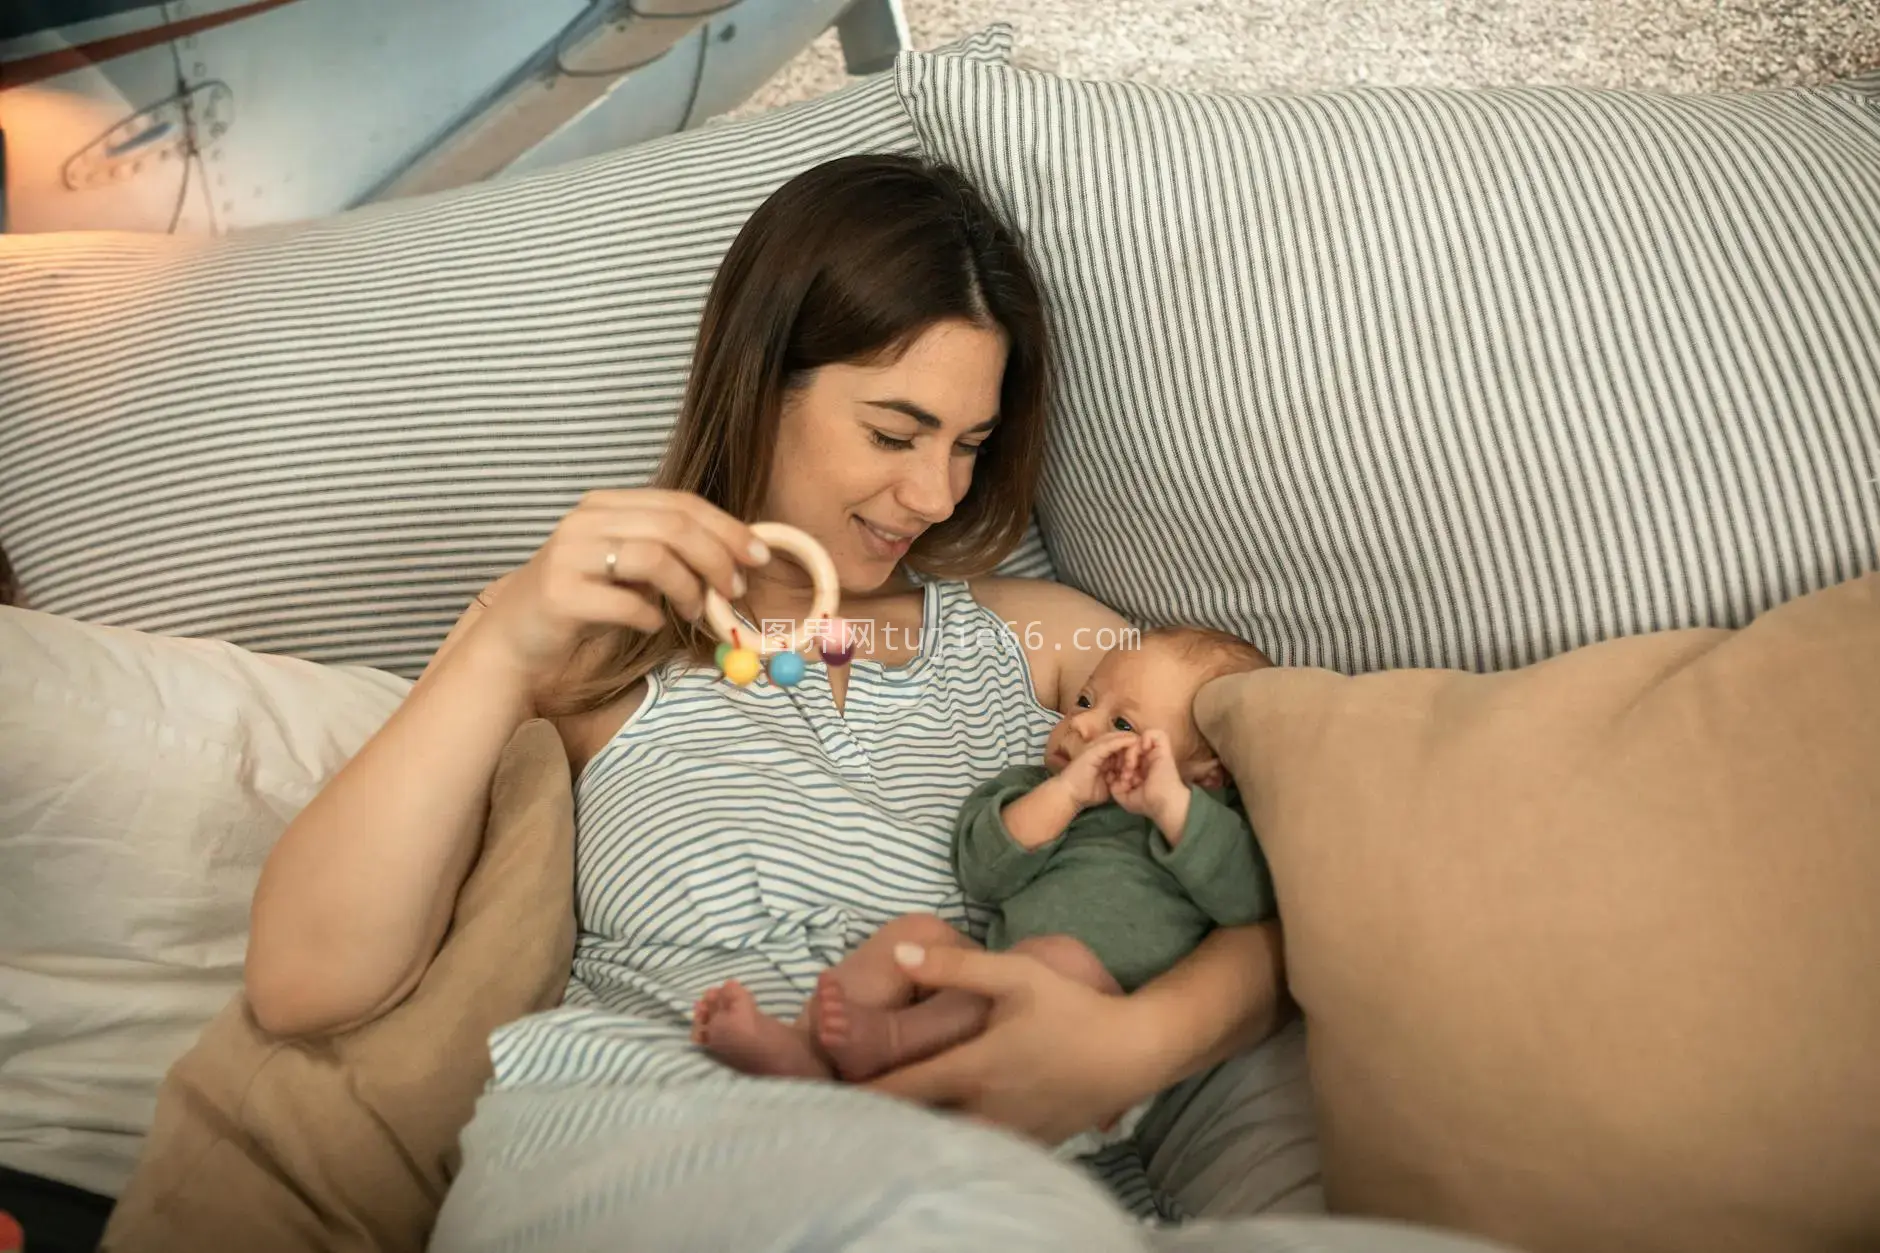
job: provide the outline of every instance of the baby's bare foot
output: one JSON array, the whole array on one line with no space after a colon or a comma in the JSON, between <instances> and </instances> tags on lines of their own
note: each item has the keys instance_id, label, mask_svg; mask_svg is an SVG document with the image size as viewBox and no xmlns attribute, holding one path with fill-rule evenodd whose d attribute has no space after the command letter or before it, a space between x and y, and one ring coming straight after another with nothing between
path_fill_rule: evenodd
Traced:
<instances>
[{"instance_id":1,"label":"baby's bare foot","mask_svg":"<svg viewBox=\"0 0 1880 1253\"><path fill-rule=\"evenodd\" d=\"M707 992L694 1008L693 1040L726 1064L752 1075L827 1079L833 1077L806 1034L761 1012L749 991L733 980Z\"/></svg>"},{"instance_id":2,"label":"baby's bare foot","mask_svg":"<svg viewBox=\"0 0 1880 1253\"><path fill-rule=\"evenodd\" d=\"M695 1004L693 1012L693 1025L691 1036L692 1042L703 1047L707 1042L707 1028L713 1016L726 1000L726 984L708 991Z\"/></svg>"},{"instance_id":3,"label":"baby's bare foot","mask_svg":"<svg viewBox=\"0 0 1880 1253\"><path fill-rule=\"evenodd\" d=\"M843 1079L854 1082L866 1081L892 1068L897 1062L894 1011L857 1005L847 998L838 980L831 971L824 971L819 977L813 1000L811 1018L818 1042Z\"/></svg>"}]
</instances>

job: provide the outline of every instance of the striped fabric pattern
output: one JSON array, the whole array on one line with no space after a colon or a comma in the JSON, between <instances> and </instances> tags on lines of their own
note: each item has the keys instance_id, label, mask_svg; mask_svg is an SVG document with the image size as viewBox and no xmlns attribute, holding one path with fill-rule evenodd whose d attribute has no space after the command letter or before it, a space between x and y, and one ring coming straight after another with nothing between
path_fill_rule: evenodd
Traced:
<instances>
[{"instance_id":1,"label":"striped fabric pattern","mask_svg":"<svg viewBox=\"0 0 1880 1253\"><path fill-rule=\"evenodd\" d=\"M1130 1219L1082 1173L1048 1157L1015 1136L844 1086L769 1081L733 1089L644 1090L552 1088L487 1093L462 1136L463 1162L440 1211L428 1253L552 1253L596 1249L654 1253L963 1253L1513 1253L1508 1247L1421 1226L1305 1214L1203 1220L1178 1227L1143 1225Z\"/></svg>"},{"instance_id":2,"label":"striped fabric pattern","mask_svg":"<svg viewBox=\"0 0 1880 1253\"><path fill-rule=\"evenodd\" d=\"M1143 1253L1160 1246L1082 1173L1012 1136L840 1085L747 1080L735 1088L542 1088L488 1092L463 1134L464 1164L446 1196L428 1247L432 1253L540 1253L600 1249L653 1253L961 1253ZM1322 1246L1267 1243L1249 1229L1219 1241L1219 1253L1302 1253ZM1370 1253L1413 1253L1368 1243ZM1186 1239L1173 1247L1202 1250L1209 1247Z\"/></svg>"},{"instance_id":3,"label":"striped fabric pattern","mask_svg":"<svg viewBox=\"0 0 1880 1253\"><path fill-rule=\"evenodd\" d=\"M933 912L982 940L990 914L964 898L951 864L952 824L972 787L1016 763L1038 761L1057 714L1036 702L1023 649L993 612L975 602L965 581L925 583L921 652L902 667L854 660L842 712L836 709L824 665L811 665L798 686L729 686L715 670L672 662L650 675L648 697L613 740L589 761L575 785L577 938L571 977L562 1006L498 1029L491 1039L496 1085L668 1083L683 1080L742 1079L687 1043L692 1006L705 991L735 977L770 1015L794 1017L822 972L891 919L908 912Z\"/></svg>"},{"instance_id":4,"label":"striped fabric pattern","mask_svg":"<svg viewBox=\"0 0 1880 1253\"><path fill-rule=\"evenodd\" d=\"M898 915L929 911L983 942L992 911L967 898L953 875L953 823L972 788L1020 762L1038 762L1058 713L1036 701L1023 644L959 579L937 579L924 586L919 654L899 667L856 658L839 712L825 666L811 666L796 687L732 687L713 669L672 662L650 675L646 699L575 781L575 955L562 1004L491 1032L494 1091L583 1088L651 1093L672 1087L770 1086L721 1065L690 1042L692 1009L701 995L734 977L771 1017L794 1020L824 972ZM497 1152L500 1168L596 1134L621 1106L594 1100L552 1119L535 1119ZM1144 1214L1172 1212L1150 1183L1135 1145L1122 1141L1089 1160L1117 1197ZM1088 1145L1079 1137L1060 1149L1069 1156Z\"/></svg>"},{"instance_id":5,"label":"striped fabric pattern","mask_svg":"<svg viewBox=\"0 0 1880 1253\"><path fill-rule=\"evenodd\" d=\"M1143 624L1183 619L1239 632L1287 663L1357 671L1407 666L1511 668L1602 638L1691 625L1739 626L1762 609L1880 566L1880 78L1815 88L1695 98L1557 89L1355 89L1299 96L1188 93L907 55L897 74L927 151L975 175L1031 242L1059 334L1065 374L1039 513L1061 576Z\"/></svg>"},{"instance_id":6,"label":"striped fabric pattern","mask_svg":"<svg viewBox=\"0 0 1880 1253\"><path fill-rule=\"evenodd\" d=\"M99 623L229 640L252 649L416 674L471 597L494 576L524 561L586 489L643 484L656 468L681 401L700 309L719 260L752 210L788 177L840 154L917 148L890 75L812 102L743 122L705 128L529 177L213 241L124 234L0 237L0 537L32 607ZM961 42L945 54L998 62L1010 55L1010 30L999 26ZM1002 571L1047 576L1050 566L1035 533Z\"/></svg>"},{"instance_id":7,"label":"striped fabric pattern","mask_svg":"<svg viewBox=\"0 0 1880 1253\"><path fill-rule=\"evenodd\" d=\"M953 824L970 790L1014 764L1038 762L1058 713L1038 704L1023 648L1013 632L958 579L925 583L919 654L901 666L853 660L843 707L836 709L825 666L812 665L796 687L728 685L715 670L671 661L650 675L646 699L575 781L577 939L562 1005L498 1028L490 1037L494 1091L523 1093L578 1085L596 1092L654 1093L679 1087L755 1091L775 1084L730 1070L688 1042L692 1009L700 995L730 979L739 980L766 1014L789 1020L799 1014L819 975L892 919L909 912L934 913L983 943L991 911L966 899L951 866ZM500 1171L531 1155L587 1139L646 1097L596 1097L552 1118L534 1118L494 1149ZM1089 1160L1115 1195L1144 1215L1174 1212L1149 1183L1140 1154L1123 1142Z\"/></svg>"}]
</instances>

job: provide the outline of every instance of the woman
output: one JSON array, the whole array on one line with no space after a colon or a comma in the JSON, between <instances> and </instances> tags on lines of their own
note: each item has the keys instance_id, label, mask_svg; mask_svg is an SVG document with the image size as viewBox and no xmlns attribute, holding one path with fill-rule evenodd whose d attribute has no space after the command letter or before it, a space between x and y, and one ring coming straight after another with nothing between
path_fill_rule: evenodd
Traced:
<instances>
[{"instance_id":1,"label":"woman","mask_svg":"<svg viewBox=\"0 0 1880 1253\"><path fill-rule=\"evenodd\" d=\"M552 717L576 776L579 942L565 1006L496 1033L497 1087L612 1083L689 1075L697 1052L667 1048L695 997L731 972L782 1013L844 949L897 913L923 908L971 924L946 862L952 809L987 772L1038 755L1062 691L1079 688L1121 617L1067 586L983 575L1016 546L1033 506L1051 369L1044 310L1022 247L957 172L892 155L831 161L792 180L758 209L732 246L709 293L682 413L654 487L587 494L524 566L496 581L460 619L401 708L292 823L268 859L255 899L245 984L257 1020L276 1033L326 1033L372 1018L407 995L434 956L475 853L497 757L522 720ZM991 1028L978 1040L880 1080L882 1091L959 1110L1056 1144L1270 1035L1279 1014L1277 932L1254 927L1219 931L1177 969L1127 998L1102 997L1022 956L935 952L913 975L932 986L968 986L996 999ZM700 615L708 586L753 620L803 618L810 588L791 562L763 563L747 521L789 522L822 541L841 576L841 617L875 624L848 666L815 666L799 688L735 688L716 677ZM961 646L1005 622L1005 649Z\"/></svg>"}]
</instances>

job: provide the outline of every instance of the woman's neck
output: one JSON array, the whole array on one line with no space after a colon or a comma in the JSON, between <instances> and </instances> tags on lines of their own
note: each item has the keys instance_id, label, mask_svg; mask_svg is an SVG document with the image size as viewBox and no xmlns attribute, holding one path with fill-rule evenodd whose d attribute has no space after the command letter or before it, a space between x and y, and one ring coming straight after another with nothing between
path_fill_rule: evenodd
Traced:
<instances>
[{"instance_id":1,"label":"woman's neck","mask_svg":"<svg viewBox=\"0 0 1880 1253\"><path fill-rule=\"evenodd\" d=\"M806 577L766 577L760 572L751 572L749 592L733 606L753 624L761 628L763 620L802 621L808 614L813 601L813 589ZM871 616L869 608L887 600L903 596L918 590L919 586L907 573L904 566L897 566L894 572L880 587L862 592L843 591L837 616L857 619Z\"/></svg>"}]
</instances>

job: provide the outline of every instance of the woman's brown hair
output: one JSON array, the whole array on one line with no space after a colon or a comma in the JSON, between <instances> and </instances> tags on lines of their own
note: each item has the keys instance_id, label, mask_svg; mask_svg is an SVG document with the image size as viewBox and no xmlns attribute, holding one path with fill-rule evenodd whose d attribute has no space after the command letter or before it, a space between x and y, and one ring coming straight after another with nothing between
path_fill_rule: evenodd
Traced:
<instances>
[{"instance_id":1,"label":"woman's brown hair","mask_svg":"<svg viewBox=\"0 0 1880 1253\"><path fill-rule=\"evenodd\" d=\"M772 193L741 229L715 276L705 303L684 403L653 486L695 493L743 521L754 521L766 493L783 403L820 366L892 361L926 330L941 321L960 320L1004 331L1009 347L1000 396L1000 420L977 454L971 488L949 517L920 535L904 562L928 577L965 577L989 571L1019 543L1031 513L1042 454L1052 369L1044 305L1020 239L957 168L904 155L877 154L843 157L806 170ZM579 713L606 706L664 660L681 655L706 664L717 643L700 627L679 617L667 603L665 626L655 634L621 629L601 642L602 651L546 713Z\"/></svg>"},{"instance_id":2,"label":"woman's brown hair","mask_svg":"<svg viewBox=\"0 0 1880 1253\"><path fill-rule=\"evenodd\" d=\"M23 604L16 577L3 548L0 548L0 606L15 606Z\"/></svg>"}]
</instances>

